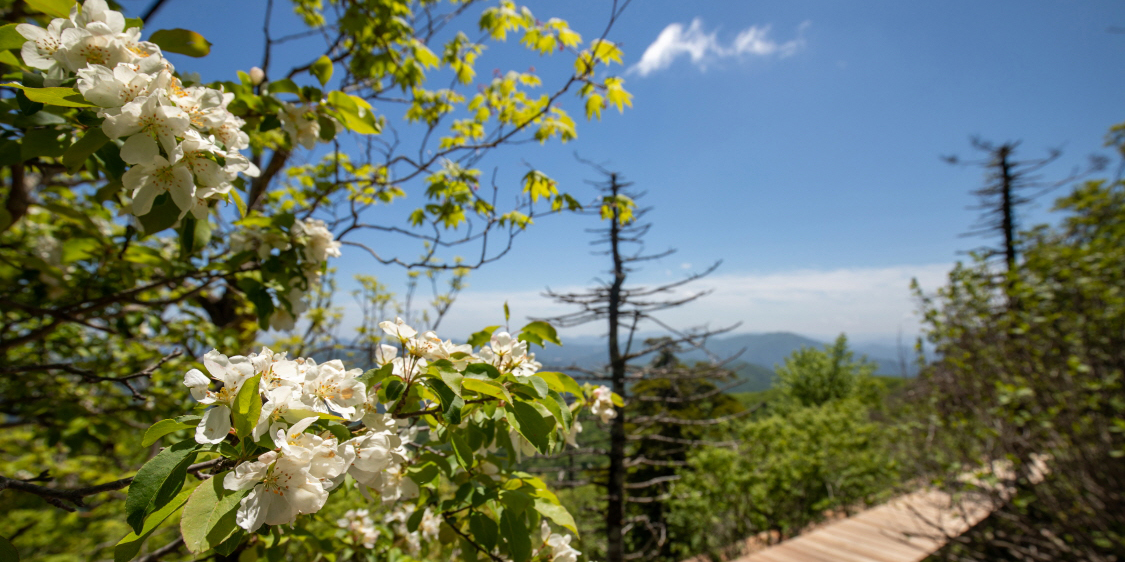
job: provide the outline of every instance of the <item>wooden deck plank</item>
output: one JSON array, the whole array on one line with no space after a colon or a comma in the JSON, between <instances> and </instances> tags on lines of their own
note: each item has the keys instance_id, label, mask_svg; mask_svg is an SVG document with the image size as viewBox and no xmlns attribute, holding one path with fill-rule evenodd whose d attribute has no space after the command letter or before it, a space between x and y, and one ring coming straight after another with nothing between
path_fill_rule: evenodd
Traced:
<instances>
[{"instance_id":1,"label":"wooden deck plank","mask_svg":"<svg viewBox=\"0 0 1125 562\"><path fill-rule=\"evenodd\" d=\"M848 518L829 523L810 532L739 558L732 562L919 562L937 550L947 542L946 536L958 536L992 512L991 504L985 501L969 501L954 505L947 493L932 491L920 491L899 497Z\"/></svg>"}]
</instances>

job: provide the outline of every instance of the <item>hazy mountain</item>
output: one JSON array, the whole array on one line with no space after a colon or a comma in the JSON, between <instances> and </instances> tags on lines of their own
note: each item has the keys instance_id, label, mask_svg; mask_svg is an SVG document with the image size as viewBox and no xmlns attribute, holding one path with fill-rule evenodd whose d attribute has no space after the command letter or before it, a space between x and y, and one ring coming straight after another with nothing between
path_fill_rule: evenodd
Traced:
<instances>
[{"instance_id":1,"label":"hazy mountain","mask_svg":"<svg viewBox=\"0 0 1125 562\"><path fill-rule=\"evenodd\" d=\"M736 369L747 381L745 390L740 387L737 391L763 390L769 387L772 380L773 366L781 363L794 351L807 346L821 348L827 343L792 333L782 332L759 334L741 334L710 339L708 347L712 354L721 360L732 358L732 365L740 365ZM548 345L546 349L535 348L536 357L546 368L559 369L573 365L585 368L599 368L607 362L606 344L600 338L581 337L577 338L564 338L564 347ZM867 355L868 359L880 365L875 374L902 375L896 347L883 344L858 344L852 347L857 355ZM686 362L705 361L710 358L701 351L690 351L681 355L681 360ZM908 359L908 375L913 376L915 370L912 359Z\"/></svg>"}]
</instances>

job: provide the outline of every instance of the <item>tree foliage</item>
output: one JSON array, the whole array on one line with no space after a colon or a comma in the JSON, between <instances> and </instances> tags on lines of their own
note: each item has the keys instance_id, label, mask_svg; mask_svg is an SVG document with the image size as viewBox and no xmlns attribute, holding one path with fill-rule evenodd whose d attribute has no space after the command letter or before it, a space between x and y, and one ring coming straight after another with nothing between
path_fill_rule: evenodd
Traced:
<instances>
[{"instance_id":1,"label":"tree foliage","mask_svg":"<svg viewBox=\"0 0 1125 562\"><path fill-rule=\"evenodd\" d=\"M870 379L871 364L853 360L843 335L822 350L808 347L795 351L778 370L777 404L767 404L770 414L735 425L727 432L732 443L724 447L704 447L689 453L687 466L678 470L681 477L672 490L668 519L681 558L702 553L718 559L737 554L743 540L768 531L774 539L788 537L835 510L849 510L879 498L894 487L898 477L898 465L891 448L893 429L872 418L872 411L884 400L880 385Z\"/></svg>"},{"instance_id":2,"label":"tree foliage","mask_svg":"<svg viewBox=\"0 0 1125 562\"><path fill-rule=\"evenodd\" d=\"M351 252L381 264L454 272L455 282L468 270L502 257L518 234L540 216L581 206L544 173L535 170L510 189L482 186L480 164L494 148L522 141L567 141L578 133L564 106L569 91L592 119L598 95L622 109L631 100L620 80L603 72L622 55L605 34L588 41L559 19L541 20L514 2L294 1L292 7L308 29L300 36L324 39L294 60L278 59L277 46L293 38L271 36L267 10L262 66L207 84L173 67L163 53L206 56L211 44L200 33L180 28L153 31L98 0L78 5L68 1L0 2L0 63L5 82L0 99L0 164L4 181L0 214L0 472L6 536L21 552L45 559L103 555L123 535L118 558L144 554L144 539L159 535L170 548L179 546L166 535L180 503L194 508L211 502L189 499L210 492L219 503L229 501L226 491L204 487L271 447L245 434L262 402L252 391L231 398L233 435L173 458L150 435L166 430L163 443L190 443L191 412L183 378L214 348L231 357L248 355L262 330L307 327L306 338L290 338L295 358L328 341L335 317L325 285L330 259ZM443 403L437 419L421 405L410 427L430 426L446 463L418 484L445 492L454 473L481 470L470 456L498 443L495 431L455 447L460 421L452 400L504 400L513 413L500 415L544 449L565 408L538 382L524 408L495 367L466 374L468 385L405 380L372 404ZM510 555L515 530L539 553L538 516L526 506L541 504L551 520L565 520L533 480L523 479L501 495L532 498L504 516L499 508L484 522L480 503L448 520L457 531L508 529L491 546ZM303 544L312 552L329 551L333 525L316 535L234 534L225 543L182 518L183 539L192 550L214 547L221 557L248 546L263 552ZM574 59L573 71L547 82L532 72L502 72L478 79L476 69L488 47L496 48L511 36L536 57L554 54ZM421 504L399 532L387 522L385 536L413 534L424 514L447 520ZM337 427L316 426L307 433L321 439L348 440ZM382 341L370 331L357 347L370 352ZM475 260L452 259L458 247L478 249ZM500 193L518 192L514 207L501 208ZM542 327L532 326L527 336L543 343ZM181 493L209 476L185 500ZM369 279L364 298L379 292Z\"/></svg>"},{"instance_id":3,"label":"tree foliage","mask_svg":"<svg viewBox=\"0 0 1125 562\"><path fill-rule=\"evenodd\" d=\"M1056 210L1066 214L1059 227L1040 226L1020 234L1022 259L1008 276L997 276L983 257L954 269L945 288L923 300L929 337L940 359L923 375L924 386L918 396L926 422L919 429L934 455L920 463L930 474L944 474L945 484L953 490L996 495L1003 507L976 532L943 554L960 559L1067 559L1110 560L1120 558L1125 540L1125 475L1120 458L1125 454L1125 396L1122 384L1125 368L1121 353L1125 323L1125 282L1120 265L1125 257L1125 182L1098 180L1083 183L1056 203ZM980 467L982 463L999 462L1004 469L992 473L981 488L950 473ZM1035 478L1044 466L1048 472L1044 479Z\"/></svg>"}]
</instances>

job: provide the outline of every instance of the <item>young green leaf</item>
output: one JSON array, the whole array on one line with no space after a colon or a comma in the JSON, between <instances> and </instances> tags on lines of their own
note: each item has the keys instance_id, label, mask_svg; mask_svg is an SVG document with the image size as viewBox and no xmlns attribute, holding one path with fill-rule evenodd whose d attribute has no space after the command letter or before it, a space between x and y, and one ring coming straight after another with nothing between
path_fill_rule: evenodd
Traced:
<instances>
[{"instance_id":1,"label":"young green leaf","mask_svg":"<svg viewBox=\"0 0 1125 562\"><path fill-rule=\"evenodd\" d=\"M583 396L582 389L573 378L566 374L557 372L542 371L535 374L542 378L547 384L550 389L560 393L569 393L577 397Z\"/></svg>"},{"instance_id":2,"label":"young green leaf","mask_svg":"<svg viewBox=\"0 0 1125 562\"><path fill-rule=\"evenodd\" d=\"M34 10L51 16L57 18L69 18L71 8L77 3L73 0L26 0L27 6Z\"/></svg>"},{"instance_id":3,"label":"young green leaf","mask_svg":"<svg viewBox=\"0 0 1125 562\"><path fill-rule=\"evenodd\" d=\"M231 491L224 488L222 483L225 472L212 477L200 484L190 496L182 514L180 526L184 542L190 552L199 554L221 544L239 529L236 523L236 515L240 500L250 491Z\"/></svg>"},{"instance_id":4,"label":"young green leaf","mask_svg":"<svg viewBox=\"0 0 1125 562\"><path fill-rule=\"evenodd\" d=\"M150 460L140 469L129 486L126 502L126 520L135 532L141 533L146 515L166 505L182 488L186 474L186 468L191 462L200 446L192 438L178 443L165 449Z\"/></svg>"},{"instance_id":5,"label":"young green leaf","mask_svg":"<svg viewBox=\"0 0 1125 562\"><path fill-rule=\"evenodd\" d=\"M465 367L464 372L466 375L479 374L484 374L491 379L496 379L500 377L500 372L493 365L485 363L471 363Z\"/></svg>"},{"instance_id":6,"label":"young green leaf","mask_svg":"<svg viewBox=\"0 0 1125 562\"><path fill-rule=\"evenodd\" d=\"M450 432L452 440L453 449L456 459L461 466L467 470L471 469L474 464L474 456L472 450L462 437L458 433Z\"/></svg>"},{"instance_id":7,"label":"young green leaf","mask_svg":"<svg viewBox=\"0 0 1125 562\"><path fill-rule=\"evenodd\" d=\"M121 539L114 548L114 562L127 562L135 557L139 552L145 540L176 511L186 503L194 488L182 491L163 507L151 514L146 520L140 533L132 532Z\"/></svg>"},{"instance_id":8,"label":"young green leaf","mask_svg":"<svg viewBox=\"0 0 1125 562\"><path fill-rule=\"evenodd\" d=\"M17 50L21 49L23 44L27 41L16 29L18 24L11 23L6 25L0 26L0 50L9 50L13 49Z\"/></svg>"},{"instance_id":9,"label":"young green leaf","mask_svg":"<svg viewBox=\"0 0 1125 562\"><path fill-rule=\"evenodd\" d=\"M557 524L564 527L573 532L576 536L579 534L574 520L572 516L565 507L541 497L534 497L534 508L541 514Z\"/></svg>"},{"instance_id":10,"label":"young green leaf","mask_svg":"<svg viewBox=\"0 0 1125 562\"><path fill-rule=\"evenodd\" d=\"M14 83L0 84L0 85L23 90L26 96L32 101L48 105L67 107L87 108L96 106L87 102L78 90L73 88L55 87L33 88Z\"/></svg>"},{"instance_id":11,"label":"young green leaf","mask_svg":"<svg viewBox=\"0 0 1125 562\"><path fill-rule=\"evenodd\" d=\"M185 29L176 28L155 31L148 40L156 44L164 51L176 53L198 58L209 54L211 45L203 36L196 32Z\"/></svg>"},{"instance_id":12,"label":"young green leaf","mask_svg":"<svg viewBox=\"0 0 1125 562\"><path fill-rule=\"evenodd\" d=\"M311 65L309 70L312 75L317 78L322 86L326 85L331 78L333 73L333 63L330 58L325 55L323 55Z\"/></svg>"},{"instance_id":13,"label":"young green leaf","mask_svg":"<svg viewBox=\"0 0 1125 562\"><path fill-rule=\"evenodd\" d=\"M511 509L505 509L501 515L499 528L508 546L509 554L515 562L524 562L530 559L532 551L530 537L523 518L513 513Z\"/></svg>"},{"instance_id":14,"label":"young green leaf","mask_svg":"<svg viewBox=\"0 0 1125 562\"><path fill-rule=\"evenodd\" d=\"M498 526L491 518L482 513L474 511L470 516L470 530L474 540L484 547L486 551L490 552L496 547L498 536Z\"/></svg>"},{"instance_id":15,"label":"young green leaf","mask_svg":"<svg viewBox=\"0 0 1125 562\"><path fill-rule=\"evenodd\" d=\"M261 395L258 390L261 375L256 375L243 383L235 399L232 410L234 426L240 439L244 439L251 434L260 416L262 405Z\"/></svg>"},{"instance_id":16,"label":"young green leaf","mask_svg":"<svg viewBox=\"0 0 1125 562\"><path fill-rule=\"evenodd\" d=\"M197 425L196 423L184 423L174 419L165 419L157 422L147 429L142 439L141 444L142 447L149 447L163 437L176 431L193 427Z\"/></svg>"},{"instance_id":17,"label":"young green leaf","mask_svg":"<svg viewBox=\"0 0 1125 562\"><path fill-rule=\"evenodd\" d=\"M393 364L388 363L385 365L376 369L370 369L357 378L357 381L363 383L369 392L375 385L383 380L393 372Z\"/></svg>"},{"instance_id":18,"label":"young green leaf","mask_svg":"<svg viewBox=\"0 0 1125 562\"><path fill-rule=\"evenodd\" d=\"M463 378L462 383L463 389L473 391L482 394L511 402L512 398L506 388L497 381L471 378Z\"/></svg>"},{"instance_id":19,"label":"young green leaf","mask_svg":"<svg viewBox=\"0 0 1125 562\"><path fill-rule=\"evenodd\" d=\"M543 341L549 342L561 346L562 344L558 337L556 329L547 322L539 321L535 321L521 328L520 339L522 340L525 334L530 334L536 336Z\"/></svg>"},{"instance_id":20,"label":"young green leaf","mask_svg":"<svg viewBox=\"0 0 1125 562\"><path fill-rule=\"evenodd\" d=\"M508 421L513 424L514 428L542 453L547 454L550 445L548 437L554 426L555 420L545 408L546 417L531 403L520 401L516 401L504 407L509 414Z\"/></svg>"},{"instance_id":21,"label":"young green leaf","mask_svg":"<svg viewBox=\"0 0 1125 562\"><path fill-rule=\"evenodd\" d=\"M540 403L554 416L565 434L569 432L573 420L573 416L566 403L559 393L553 390L549 390L548 397Z\"/></svg>"},{"instance_id":22,"label":"young green leaf","mask_svg":"<svg viewBox=\"0 0 1125 562\"><path fill-rule=\"evenodd\" d=\"M489 326L480 331L473 333L468 340L468 344L475 348L478 348L486 344L490 341L491 336L494 331L500 328L500 326Z\"/></svg>"}]
</instances>

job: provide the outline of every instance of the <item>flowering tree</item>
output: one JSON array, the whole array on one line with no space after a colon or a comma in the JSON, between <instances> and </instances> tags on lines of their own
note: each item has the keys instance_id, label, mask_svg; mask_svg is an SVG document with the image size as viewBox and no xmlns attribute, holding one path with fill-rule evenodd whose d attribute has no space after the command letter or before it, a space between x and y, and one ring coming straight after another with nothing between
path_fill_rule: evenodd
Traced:
<instances>
[{"instance_id":1,"label":"flowering tree","mask_svg":"<svg viewBox=\"0 0 1125 562\"><path fill-rule=\"evenodd\" d=\"M569 437L574 409L608 400L562 375L540 372L527 345L559 342L550 326L533 322L515 335L485 329L461 347L396 322L380 324L395 348L379 346L375 370L347 369L342 362L295 358L266 349L250 354L260 328L290 329L300 322L330 260L349 250L385 264L459 270L496 260L536 216L581 206L539 170L526 173L516 207L499 209L497 184L486 194L476 167L491 149L520 140L569 140L576 126L562 107L564 93L577 92L589 119L631 102L621 79L600 73L621 54L604 36L587 43L558 18L542 21L508 1L490 5L382 0L322 3L296 0L293 8L326 48L282 73L270 68L270 51L285 38L270 37L267 16L265 61L232 81L207 84L174 68L163 53L205 56L210 44L196 32L174 28L145 35L142 20L126 18L103 1L34 0L0 7L0 57L9 96L0 99L0 161L6 182L0 218L0 398L1 486L7 514L21 531L1 537L0 549L38 554L98 547L97 537L130 531L115 547L115 559L129 560L180 511L180 535L145 555L149 560L177 552L273 555L299 546L317 554L337 539L356 551L369 545L443 557L455 548L468 558L574 557L566 539L549 530L572 527L569 516L539 479L512 471L509 462L521 447L547 452ZM540 56L561 50L574 56L574 72L547 94L532 95L542 80L532 73L511 72L477 83L474 65L488 44L511 34ZM424 200L397 225L378 212L418 187ZM398 116L424 131L408 152L392 129ZM377 529L355 500L377 495L386 509ZM481 39L450 30L449 22L475 12ZM476 260L444 261L443 248L477 243ZM90 500L100 502L92 519L44 513L40 501L69 512L91 510ZM421 242L401 252L401 244L372 245L372 233ZM144 464L134 476L90 486L108 475ZM349 512L335 509L329 495L347 496ZM183 384L199 404L197 413L181 415L190 408ZM449 88L427 89L427 80L448 78ZM127 487L125 502L111 499Z\"/></svg>"}]
</instances>

